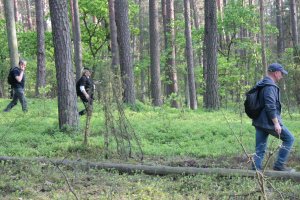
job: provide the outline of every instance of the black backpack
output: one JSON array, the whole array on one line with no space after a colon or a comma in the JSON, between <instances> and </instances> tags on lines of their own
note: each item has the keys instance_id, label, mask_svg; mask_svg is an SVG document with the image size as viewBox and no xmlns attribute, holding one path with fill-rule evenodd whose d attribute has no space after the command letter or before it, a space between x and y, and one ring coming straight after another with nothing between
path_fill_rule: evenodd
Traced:
<instances>
[{"instance_id":1,"label":"black backpack","mask_svg":"<svg viewBox=\"0 0 300 200\"><path fill-rule=\"evenodd\" d=\"M246 93L246 98L244 102L245 113L246 113L249 118L254 119L258 118L261 112L264 107L261 103L260 104L259 97L260 91L264 88L262 87L255 86L247 92Z\"/></svg>"},{"instance_id":2,"label":"black backpack","mask_svg":"<svg viewBox=\"0 0 300 200\"><path fill-rule=\"evenodd\" d=\"M8 84L11 85L14 83L15 76L14 78L13 75L12 71L16 68L19 68L17 67L12 67L14 68L10 68L7 79Z\"/></svg>"}]
</instances>

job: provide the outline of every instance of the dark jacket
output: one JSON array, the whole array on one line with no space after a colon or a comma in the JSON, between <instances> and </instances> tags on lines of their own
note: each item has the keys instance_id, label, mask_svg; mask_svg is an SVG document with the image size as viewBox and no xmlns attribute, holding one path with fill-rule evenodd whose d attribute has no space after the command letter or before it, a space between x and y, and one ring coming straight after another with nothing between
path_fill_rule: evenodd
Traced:
<instances>
[{"instance_id":1,"label":"dark jacket","mask_svg":"<svg viewBox=\"0 0 300 200\"><path fill-rule=\"evenodd\" d=\"M77 82L76 85L76 91L78 96L82 98L86 98L85 97L81 91L80 90L80 86L84 86L85 89L88 94L92 97L94 92L94 85L92 79L87 77L83 75Z\"/></svg>"},{"instance_id":2,"label":"dark jacket","mask_svg":"<svg viewBox=\"0 0 300 200\"><path fill-rule=\"evenodd\" d=\"M24 72L23 77L21 81L22 82L19 82L16 80L16 76L19 76L21 72L20 68L16 67L11 71L13 79L12 86L12 88L20 88L24 89L25 83L25 74Z\"/></svg>"},{"instance_id":3,"label":"dark jacket","mask_svg":"<svg viewBox=\"0 0 300 200\"><path fill-rule=\"evenodd\" d=\"M263 87L261 91L260 90L259 100L260 102L264 107L260 114L258 118L253 120L252 124L253 126L265 129L274 130L274 125L272 121L276 116L281 126L283 125L281 117L281 109L280 94L280 90L279 88L271 78L266 76L260 81L255 85L258 87Z\"/></svg>"}]
</instances>

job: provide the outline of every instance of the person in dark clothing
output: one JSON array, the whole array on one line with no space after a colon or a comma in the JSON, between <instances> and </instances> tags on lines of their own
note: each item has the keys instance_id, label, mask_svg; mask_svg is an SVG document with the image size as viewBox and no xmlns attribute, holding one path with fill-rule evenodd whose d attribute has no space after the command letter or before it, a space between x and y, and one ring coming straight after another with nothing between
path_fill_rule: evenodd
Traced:
<instances>
[{"instance_id":1,"label":"person in dark clothing","mask_svg":"<svg viewBox=\"0 0 300 200\"><path fill-rule=\"evenodd\" d=\"M275 83L282 79L284 74L287 75L288 73L279 63L274 63L268 66L268 75L256 84L257 87L263 87L260 92L259 99L260 103L265 106L264 107L260 114L258 118L254 119L252 123L256 130L256 152L254 156L254 164L252 165L252 169L262 170L262 165L267 145L268 136L271 135L283 141L279 150L277 158L273 166L273 170L280 171L294 171L296 170L286 167L286 164L289 154L294 142L294 137L292 133L284 126L281 117L281 110L280 93L280 89Z\"/></svg>"},{"instance_id":2,"label":"person in dark clothing","mask_svg":"<svg viewBox=\"0 0 300 200\"><path fill-rule=\"evenodd\" d=\"M76 84L76 88L77 96L79 96L83 103L85 107L85 109L79 112L79 115L83 115L87 113L87 111L90 115L92 111L93 100L94 86L93 82L91 78L91 70L87 68L84 68L82 74L81 78L78 80Z\"/></svg>"},{"instance_id":3,"label":"person in dark clothing","mask_svg":"<svg viewBox=\"0 0 300 200\"><path fill-rule=\"evenodd\" d=\"M19 66L14 68L10 73L12 73L13 81L11 85L13 91L13 95L12 100L4 110L4 112L8 112L16 105L17 105L18 100L20 101L22 108L23 112L27 112L27 102L24 94L25 80L25 71L27 63L25 60L20 60L19 62Z\"/></svg>"}]
</instances>

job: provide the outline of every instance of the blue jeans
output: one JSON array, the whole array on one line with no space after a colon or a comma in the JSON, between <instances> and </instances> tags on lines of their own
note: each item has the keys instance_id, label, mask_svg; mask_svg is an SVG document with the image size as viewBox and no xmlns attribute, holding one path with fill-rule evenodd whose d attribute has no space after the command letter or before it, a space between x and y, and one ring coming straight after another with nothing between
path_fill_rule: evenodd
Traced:
<instances>
[{"instance_id":1,"label":"blue jeans","mask_svg":"<svg viewBox=\"0 0 300 200\"><path fill-rule=\"evenodd\" d=\"M13 98L12 100L8 105L5 110L5 111L9 111L16 105L17 105L18 100L20 101L22 108L23 111L26 112L27 112L27 103L24 93L24 89L22 88L13 88Z\"/></svg>"},{"instance_id":2,"label":"blue jeans","mask_svg":"<svg viewBox=\"0 0 300 200\"><path fill-rule=\"evenodd\" d=\"M256 165L256 169L261 170L262 170L262 165L264 157L265 152L267 147L267 140L269 135L273 135L274 137L279 138L282 140L282 144L279 150L277 159L274 164L274 167L282 167L285 165L289 155L289 153L293 145L294 141L294 137L290 131L284 126L282 126L282 130L280 136L274 131L273 130L269 130L263 129L256 127L256 153L254 157L255 165Z\"/></svg>"}]
</instances>

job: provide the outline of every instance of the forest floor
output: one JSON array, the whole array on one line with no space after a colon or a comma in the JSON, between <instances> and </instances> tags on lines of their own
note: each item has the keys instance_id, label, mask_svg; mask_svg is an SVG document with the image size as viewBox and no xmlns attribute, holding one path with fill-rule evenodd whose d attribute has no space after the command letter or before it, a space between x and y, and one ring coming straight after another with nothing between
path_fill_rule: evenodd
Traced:
<instances>
[{"instance_id":1,"label":"forest floor","mask_svg":"<svg viewBox=\"0 0 300 200\"><path fill-rule=\"evenodd\" d=\"M23 161L0 162L0 199L256 199L263 198L257 178L234 176L221 177L217 175L191 175L187 176L179 175L153 176L140 173L129 174L113 171L91 169L85 170L79 168L67 166L57 166L52 163L46 163ZM127 108L125 112L132 127L140 140L144 155L143 165L156 166L244 169L250 169L250 164L241 146L243 146L250 155L254 150L254 131L249 119L241 119L238 110L223 110L215 112L193 111L186 109L179 110L167 108L155 109L150 106L139 105L139 111L133 111ZM28 99L29 112L25 114L22 113L19 105L9 113L0 114L0 156L31 158L40 157L57 159L80 160L86 160L92 162L106 162L136 164L142 164L138 158L124 160L119 157L113 143L109 147L109 158L105 160L104 151L104 138L105 128L102 108L96 104L91 124L91 130L88 140L88 146L83 146L83 130L62 132L58 128L57 109L56 100L48 100ZM270 199L300 199L300 185L292 180L264 179L265 195ZM283 113L286 125L294 134L297 140L300 136L299 125L300 115L295 112L291 117ZM288 165L300 171L300 164L299 143L295 142ZM269 147L266 157L275 151L280 143L277 139L270 138ZM3 108L10 101L0 99L0 107ZM276 151L266 169L271 169ZM80 122L82 128L86 119L82 117Z\"/></svg>"}]
</instances>

